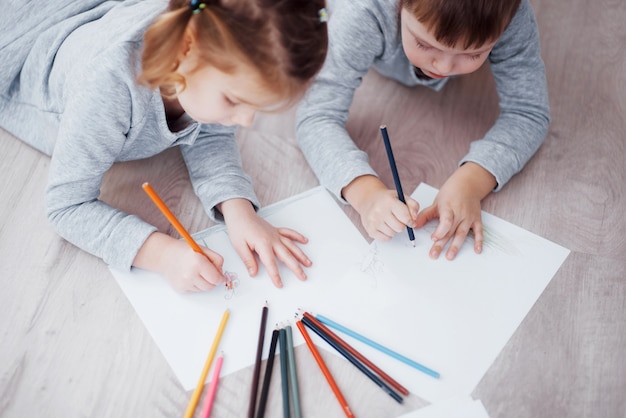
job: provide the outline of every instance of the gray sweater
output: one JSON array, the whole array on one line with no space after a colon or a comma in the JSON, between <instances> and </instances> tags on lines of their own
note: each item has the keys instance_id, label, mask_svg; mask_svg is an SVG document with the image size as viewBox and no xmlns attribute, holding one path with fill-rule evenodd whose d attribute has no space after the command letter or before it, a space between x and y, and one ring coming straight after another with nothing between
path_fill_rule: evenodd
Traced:
<instances>
[{"instance_id":1,"label":"gray sweater","mask_svg":"<svg viewBox=\"0 0 626 418\"><path fill-rule=\"evenodd\" d=\"M160 93L135 84L135 78L139 74L143 32L168 3L162 0L103 1L99 0L62 0L31 5L27 2L11 3L0 18L3 29L0 35L0 126L51 157L49 180L46 190L46 214L62 237L118 268L128 269L145 240L156 228L137 217L123 212L98 199L103 176L115 162L143 159L157 154L170 147L180 146L195 191L209 214L216 220L215 206L226 199L243 197L258 205L249 177L243 171L234 135L234 128L199 124L191 120L172 132L168 126ZM139 199L143 193L138 183L136 192Z\"/></svg>"},{"instance_id":2,"label":"gray sweater","mask_svg":"<svg viewBox=\"0 0 626 418\"><path fill-rule=\"evenodd\" d=\"M375 173L369 164L367 154L359 150L346 131L345 126L355 90L361 84L363 76L372 68L387 77L409 86L426 85L436 90L440 90L448 79L422 81L415 75L414 68L403 51L398 25L398 0L335 0L330 13L329 28L330 43L328 56L322 70L297 111L297 136L301 149L321 182L340 199L342 189L358 176ZM488 59L494 76L499 97L500 114L496 122L483 138L473 142L468 153L459 164L471 161L479 164L495 176L498 190L525 165L544 141L549 123L549 108L544 65L540 55L538 32L534 14L528 0L522 0L520 8L507 28L495 45Z\"/></svg>"}]
</instances>

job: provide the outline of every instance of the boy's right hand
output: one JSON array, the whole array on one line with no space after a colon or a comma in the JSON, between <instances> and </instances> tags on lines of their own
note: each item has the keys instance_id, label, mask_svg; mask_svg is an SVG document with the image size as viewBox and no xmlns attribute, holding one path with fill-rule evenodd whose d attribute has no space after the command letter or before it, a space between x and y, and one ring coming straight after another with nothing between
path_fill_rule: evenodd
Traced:
<instances>
[{"instance_id":1,"label":"boy's right hand","mask_svg":"<svg viewBox=\"0 0 626 418\"><path fill-rule=\"evenodd\" d=\"M405 195L406 205L399 200L396 191L388 189L377 177L367 175L357 178L342 190L343 197L359 212L363 226L370 237L382 241L387 241L407 227L414 227L419 208L419 203L410 197Z\"/></svg>"},{"instance_id":2,"label":"boy's right hand","mask_svg":"<svg viewBox=\"0 0 626 418\"><path fill-rule=\"evenodd\" d=\"M223 257L207 248L202 247L204 254L195 252L183 241L158 232L151 234L139 251L133 263L134 266L159 273L166 277L171 286L177 291L183 293L205 291L211 290L225 281L223 273Z\"/></svg>"}]
</instances>

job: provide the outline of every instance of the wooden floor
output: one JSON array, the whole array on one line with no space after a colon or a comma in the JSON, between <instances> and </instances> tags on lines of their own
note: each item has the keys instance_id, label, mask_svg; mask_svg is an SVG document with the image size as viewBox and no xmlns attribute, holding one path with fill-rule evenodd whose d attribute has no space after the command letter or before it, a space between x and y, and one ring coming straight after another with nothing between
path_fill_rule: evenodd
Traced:
<instances>
[{"instance_id":1,"label":"wooden floor","mask_svg":"<svg viewBox=\"0 0 626 418\"><path fill-rule=\"evenodd\" d=\"M546 65L553 121L545 144L522 172L500 192L485 199L483 209L572 250L569 257L472 394L483 402L491 417L626 417L626 66L626 3L622 0L532 0L540 27L543 54ZM189 399L104 263L58 238L45 219L43 205L49 159L0 130L0 278L0 417L180 417ZM393 184L377 128L384 122L393 134L396 157L406 191L411 191L422 181L440 188L472 140L484 134L497 115L497 99L488 67L475 74L451 81L440 94L421 88L404 88L371 72L357 93L348 126L351 133L369 154L373 165L390 188ZM116 165L106 177L101 199L137 214L175 236L174 231L140 192L141 182L149 180L193 233L212 225L194 194L177 149L147 160ZM263 204L271 203L318 185L295 143L293 113L258 117L253 126L238 133L243 160ZM392 417L427 404L413 395L401 407L341 359L325 356L357 417ZM342 414L305 346L296 351L306 417L339 418ZM223 378L213 413L215 417L245 417L251 370L247 369ZM279 380L274 378L267 417L281 416ZM345 208L354 221L359 221L349 208Z\"/></svg>"}]
</instances>

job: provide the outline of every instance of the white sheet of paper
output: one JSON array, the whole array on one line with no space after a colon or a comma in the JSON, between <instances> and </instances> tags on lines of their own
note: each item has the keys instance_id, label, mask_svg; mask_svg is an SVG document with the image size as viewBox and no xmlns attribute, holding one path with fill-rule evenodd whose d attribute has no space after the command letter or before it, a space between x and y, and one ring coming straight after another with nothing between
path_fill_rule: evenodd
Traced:
<instances>
[{"instance_id":1,"label":"white sheet of paper","mask_svg":"<svg viewBox=\"0 0 626 418\"><path fill-rule=\"evenodd\" d=\"M480 400L473 400L470 396L455 398L429 405L412 412L402 415L397 418L489 418L488 414Z\"/></svg>"},{"instance_id":2,"label":"white sheet of paper","mask_svg":"<svg viewBox=\"0 0 626 418\"><path fill-rule=\"evenodd\" d=\"M195 235L197 242L220 253L225 259L224 270L237 273L240 283L231 299L226 301L224 288L198 294L181 294L174 291L163 277L145 270L133 269L127 273L111 269L112 273L185 389L193 389L196 385L225 309L230 309L230 316L219 346L228 356L223 365L222 376L254 364L257 346L262 308L267 300L269 306L263 358L267 358L271 333L277 322L292 320L300 305L324 307L327 311L332 308L324 302L328 294L333 292L336 278L344 276L349 269L357 265L362 254L367 251L367 242L328 192L320 186L309 191L263 209L259 213L273 225L293 228L306 236L310 242L302 247L313 262L313 266L307 270L308 281L301 282L285 267L281 265L282 289L276 289L263 267L255 278L249 277L243 264L233 248L223 227L215 227ZM300 333L291 321L294 345L305 343Z\"/></svg>"},{"instance_id":3,"label":"white sheet of paper","mask_svg":"<svg viewBox=\"0 0 626 418\"><path fill-rule=\"evenodd\" d=\"M371 261L368 273L350 272L335 284L336 290L329 297L335 299L332 310L324 311L312 305L310 309L423 365L440 373L442 378L436 379L406 365L352 338L339 333L349 343L413 393L433 403L457 396L469 395L481 379L569 254L569 250L484 212L482 218L487 231L483 254L474 254L472 239L467 239L456 259L450 262L442 256L437 260L429 259L428 253L432 245L430 237L436 223L415 231L416 247L412 247L405 232L396 235L389 243L373 242L370 247ZM431 204L438 190L422 183L411 196L424 208ZM353 302L337 295L350 294L359 295Z\"/></svg>"},{"instance_id":4,"label":"white sheet of paper","mask_svg":"<svg viewBox=\"0 0 626 418\"><path fill-rule=\"evenodd\" d=\"M455 260L432 260L427 256L432 243L429 238L435 224L415 231L417 247L410 246L404 231L388 243L373 242L370 246L325 189L319 187L261 210L260 214L273 224L297 229L311 240L304 248L315 265L306 271L310 279L301 283L284 266L281 270L285 287L277 290L262 268L257 278L249 278L241 261L232 248L223 227L213 228L195 235L199 243L215 250L225 258L224 270L236 272L241 282L233 298L226 301L223 288L201 294L179 295L159 275L136 269L128 273L111 271L186 390L195 387L224 310L228 308L232 312L219 348L229 355L222 372L224 376L254 363L262 305L268 300L269 310L263 357L267 357L271 331L276 323L291 320L298 308L323 315L391 349L441 373L441 379L435 379L341 333L345 340L415 394L432 403L470 394L531 308L569 253L566 249L498 218L483 212L486 237L483 254L474 255L472 242L468 239ZM422 183L412 195L424 208L433 201L436 190ZM320 348L339 355L313 332L309 333ZM291 321L295 346L303 343L302 337Z\"/></svg>"}]
</instances>

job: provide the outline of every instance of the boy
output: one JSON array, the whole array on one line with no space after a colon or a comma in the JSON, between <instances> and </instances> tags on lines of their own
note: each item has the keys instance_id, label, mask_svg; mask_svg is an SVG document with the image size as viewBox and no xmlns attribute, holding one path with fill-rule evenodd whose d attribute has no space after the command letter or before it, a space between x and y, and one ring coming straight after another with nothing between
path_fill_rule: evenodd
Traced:
<instances>
[{"instance_id":1,"label":"boy","mask_svg":"<svg viewBox=\"0 0 626 418\"><path fill-rule=\"evenodd\" d=\"M325 65L297 111L297 132L299 144L321 183L359 212L365 230L373 239L388 240L407 226L419 228L431 219L439 217L439 224L431 237L433 241L429 256L437 259L447 244L446 259L454 259L471 228L475 237L474 252L482 252L483 235L481 216L481 200L493 190L497 191L526 164L544 140L549 123L549 110L544 65L541 57L536 21L528 0L484 0L479 6L475 0L338 0L331 11L329 25L330 46ZM441 188L433 204L419 212L418 203L407 197L407 205L402 204L393 190L387 189L370 166L366 154L359 150L346 131L345 126L354 92L371 66L381 74L409 86L424 85L439 91L450 77L475 72L487 59L490 63L499 96L500 113L496 122L483 138L472 143L467 154Z\"/></svg>"}]
</instances>

